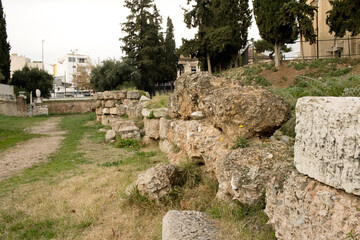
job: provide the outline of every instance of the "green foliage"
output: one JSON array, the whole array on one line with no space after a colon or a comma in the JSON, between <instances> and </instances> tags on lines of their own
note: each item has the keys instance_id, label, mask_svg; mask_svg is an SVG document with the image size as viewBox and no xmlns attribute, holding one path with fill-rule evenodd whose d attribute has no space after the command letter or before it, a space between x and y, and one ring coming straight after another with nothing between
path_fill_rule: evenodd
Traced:
<instances>
[{"instance_id":1,"label":"green foliage","mask_svg":"<svg viewBox=\"0 0 360 240\"><path fill-rule=\"evenodd\" d=\"M105 91L117 89L121 88L125 86L134 86L138 85L139 79L139 75L136 69L132 65L130 59L125 58L121 61L113 60L106 60L102 62L102 64L97 66L93 68L90 77L90 81L92 88L98 91Z\"/></svg>"},{"instance_id":2,"label":"green foliage","mask_svg":"<svg viewBox=\"0 0 360 240\"><path fill-rule=\"evenodd\" d=\"M38 88L41 92L41 96L45 98L49 98L51 96L50 91L52 90L53 86L53 76L41 69L35 68L29 68L27 65L20 70L15 71L10 82L10 84L15 86L19 89L27 91L28 93L33 92L33 97L34 97L36 93L35 92Z\"/></svg>"},{"instance_id":3,"label":"green foliage","mask_svg":"<svg viewBox=\"0 0 360 240\"><path fill-rule=\"evenodd\" d=\"M190 0L186 2L193 7L189 10L185 10L184 20L188 28L193 28L197 27L198 31L194 39L188 40L183 40L183 45L180 50L185 55L196 56L200 61L203 69L207 68L210 69L212 68L221 70L238 63L238 58L237 54L239 50L245 46L247 41L248 29L251 23L251 14L247 0L242 0L238 1L232 0ZM209 60L212 66L207 66Z\"/></svg>"},{"instance_id":4,"label":"green foliage","mask_svg":"<svg viewBox=\"0 0 360 240\"><path fill-rule=\"evenodd\" d=\"M351 230L350 232L346 234L346 238L345 239L355 240L359 240L360 238L360 234L355 231Z\"/></svg>"},{"instance_id":5,"label":"green foliage","mask_svg":"<svg viewBox=\"0 0 360 240\"><path fill-rule=\"evenodd\" d=\"M202 180L202 174L201 170L198 165L191 161L184 161L186 162L182 162L179 166L179 176L177 179L177 185L184 187L191 188L193 188L199 184Z\"/></svg>"},{"instance_id":6,"label":"green foliage","mask_svg":"<svg viewBox=\"0 0 360 240\"><path fill-rule=\"evenodd\" d=\"M120 39L124 44L121 48L126 54L128 58L132 60L132 66L138 70L140 78L139 83L137 85L138 88L149 92L153 95L154 89L156 83L162 83L175 80L176 74L177 56L174 55L175 49L173 31L173 26L171 20L168 20L168 26L165 41L161 31L161 26L162 20L157 8L153 1L154 0L148 0L138 1L126 0L124 6L130 10L130 14L127 18L127 22L122 24L122 30L126 33L125 37Z\"/></svg>"},{"instance_id":7,"label":"green foliage","mask_svg":"<svg viewBox=\"0 0 360 240\"><path fill-rule=\"evenodd\" d=\"M299 71L303 69L306 69L307 65L307 63L303 62L292 62L291 64L295 69Z\"/></svg>"},{"instance_id":8,"label":"green foliage","mask_svg":"<svg viewBox=\"0 0 360 240\"><path fill-rule=\"evenodd\" d=\"M6 23L5 16L5 12L4 14L1 0L0 1L0 83L2 83L7 84L10 79L10 46L7 40Z\"/></svg>"},{"instance_id":9,"label":"green foliage","mask_svg":"<svg viewBox=\"0 0 360 240\"><path fill-rule=\"evenodd\" d=\"M142 147L142 143L136 140L130 139L122 139L120 140L119 140L114 143L113 143L115 147L120 148L125 148L137 150Z\"/></svg>"},{"instance_id":10,"label":"green foliage","mask_svg":"<svg viewBox=\"0 0 360 240\"><path fill-rule=\"evenodd\" d=\"M261 39L254 42L254 44L255 48L257 53L263 53L266 51L270 52L269 57L272 61L273 60L273 56L275 52L275 48L274 44L272 44L265 40ZM286 46L287 45L282 45L281 48L281 53L286 53L291 51L292 49ZM269 70L271 69L266 69Z\"/></svg>"},{"instance_id":11,"label":"green foliage","mask_svg":"<svg viewBox=\"0 0 360 240\"><path fill-rule=\"evenodd\" d=\"M159 96L155 96L147 103L146 107L152 109L162 108L166 108L168 106L169 96L167 95L157 95Z\"/></svg>"},{"instance_id":12,"label":"green foliage","mask_svg":"<svg viewBox=\"0 0 360 240\"><path fill-rule=\"evenodd\" d=\"M155 119L156 118L154 114L154 111L151 111L149 115L148 117L147 115L147 119Z\"/></svg>"},{"instance_id":13,"label":"green foliage","mask_svg":"<svg viewBox=\"0 0 360 240\"><path fill-rule=\"evenodd\" d=\"M123 163L120 161L115 161L111 162L107 162L100 164L98 162L97 166L102 167L116 167L121 165Z\"/></svg>"},{"instance_id":14,"label":"green foliage","mask_svg":"<svg viewBox=\"0 0 360 240\"><path fill-rule=\"evenodd\" d=\"M338 37L344 37L348 30L354 37L360 33L360 2L352 0L330 0L330 2L332 9L327 12L326 22L329 26L329 32L334 34Z\"/></svg>"},{"instance_id":15,"label":"green foliage","mask_svg":"<svg viewBox=\"0 0 360 240\"><path fill-rule=\"evenodd\" d=\"M234 144L231 149L244 148L249 147L250 144L248 139L245 139L240 137L238 138L237 138Z\"/></svg>"},{"instance_id":16,"label":"green foliage","mask_svg":"<svg viewBox=\"0 0 360 240\"><path fill-rule=\"evenodd\" d=\"M260 35L263 39L272 44L278 47L279 51L281 46L287 43L294 43L298 36L298 33L296 27L296 18L293 16L289 16L284 22L283 17L283 8L284 4L291 2L293 0L253 0L254 13L256 22L259 29ZM280 59L280 56L278 55L276 59ZM281 54L280 53L275 51L276 54Z\"/></svg>"}]
</instances>

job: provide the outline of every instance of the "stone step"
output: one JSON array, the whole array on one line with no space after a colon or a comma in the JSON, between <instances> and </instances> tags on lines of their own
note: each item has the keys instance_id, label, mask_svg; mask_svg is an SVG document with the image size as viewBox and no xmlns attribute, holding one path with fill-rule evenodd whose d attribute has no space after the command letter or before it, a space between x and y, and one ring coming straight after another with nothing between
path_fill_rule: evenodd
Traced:
<instances>
[{"instance_id":1,"label":"stone step","mask_svg":"<svg viewBox=\"0 0 360 240\"><path fill-rule=\"evenodd\" d=\"M170 210L163 219L162 224L162 240L218 240L217 235L217 230L212 221L207 214L201 212L193 211L182 211Z\"/></svg>"}]
</instances>

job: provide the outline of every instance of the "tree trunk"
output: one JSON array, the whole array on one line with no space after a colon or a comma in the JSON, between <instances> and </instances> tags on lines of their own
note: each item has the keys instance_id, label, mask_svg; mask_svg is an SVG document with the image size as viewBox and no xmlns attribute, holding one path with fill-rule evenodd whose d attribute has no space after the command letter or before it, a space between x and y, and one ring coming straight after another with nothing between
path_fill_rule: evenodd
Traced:
<instances>
[{"instance_id":1,"label":"tree trunk","mask_svg":"<svg viewBox=\"0 0 360 240\"><path fill-rule=\"evenodd\" d=\"M276 68L280 67L281 62L279 61L281 61L280 57L281 53L280 48L281 50L281 44L279 43L275 43L275 66Z\"/></svg>"},{"instance_id":2,"label":"tree trunk","mask_svg":"<svg viewBox=\"0 0 360 240\"><path fill-rule=\"evenodd\" d=\"M305 62L304 54L303 43L302 34L300 31L300 49L303 63L304 62Z\"/></svg>"},{"instance_id":3,"label":"tree trunk","mask_svg":"<svg viewBox=\"0 0 360 240\"><path fill-rule=\"evenodd\" d=\"M212 74L211 64L210 55L207 51L207 60L208 70L209 74Z\"/></svg>"},{"instance_id":4,"label":"tree trunk","mask_svg":"<svg viewBox=\"0 0 360 240\"><path fill-rule=\"evenodd\" d=\"M239 60L240 56L241 55L237 54L235 56L235 68L238 68L239 66Z\"/></svg>"}]
</instances>

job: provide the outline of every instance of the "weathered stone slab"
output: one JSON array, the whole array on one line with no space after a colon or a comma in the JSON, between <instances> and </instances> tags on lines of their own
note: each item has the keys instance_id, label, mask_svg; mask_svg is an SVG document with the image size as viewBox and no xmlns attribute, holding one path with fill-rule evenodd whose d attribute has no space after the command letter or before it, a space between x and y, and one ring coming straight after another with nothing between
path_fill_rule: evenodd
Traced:
<instances>
[{"instance_id":1,"label":"weathered stone slab","mask_svg":"<svg viewBox=\"0 0 360 240\"><path fill-rule=\"evenodd\" d=\"M155 139L159 139L160 137L159 130L160 120L158 119L147 119L145 116L144 120L144 124L145 134L149 137Z\"/></svg>"},{"instance_id":2,"label":"weathered stone slab","mask_svg":"<svg viewBox=\"0 0 360 240\"><path fill-rule=\"evenodd\" d=\"M137 178L136 186L138 190L141 195L146 196L151 199L158 200L165 195L169 194L176 182L176 178L178 173L177 167L174 165L158 164L158 165L149 169L144 173L139 175L138 180Z\"/></svg>"},{"instance_id":3,"label":"weathered stone slab","mask_svg":"<svg viewBox=\"0 0 360 240\"><path fill-rule=\"evenodd\" d=\"M281 183L274 177L267 186L266 193L266 207L265 212L269 217L269 222L274 226L277 239L282 240L316 239L317 240L344 239L353 239L346 236L352 231L353 235L360 232L360 197L323 184L300 173L295 170L291 174L282 177L287 180Z\"/></svg>"},{"instance_id":4,"label":"weathered stone slab","mask_svg":"<svg viewBox=\"0 0 360 240\"><path fill-rule=\"evenodd\" d=\"M170 120L165 119L167 118L162 117L161 119L160 117L159 128L159 134L161 139L167 139L167 132L170 127Z\"/></svg>"},{"instance_id":5,"label":"weathered stone slab","mask_svg":"<svg viewBox=\"0 0 360 240\"><path fill-rule=\"evenodd\" d=\"M105 142L110 142L114 140L115 140L116 136L116 134L114 130L108 130L106 133L105 138Z\"/></svg>"},{"instance_id":6,"label":"weathered stone slab","mask_svg":"<svg viewBox=\"0 0 360 240\"><path fill-rule=\"evenodd\" d=\"M298 171L328 185L336 188L343 189L347 192L360 195L360 98L350 97L343 98L327 97L306 97L298 100L296 108L296 116L297 120L296 131L295 154L294 162Z\"/></svg>"},{"instance_id":7,"label":"weathered stone slab","mask_svg":"<svg viewBox=\"0 0 360 240\"><path fill-rule=\"evenodd\" d=\"M142 94L138 91L134 90L135 91L128 91L127 94L127 98L130 99L140 99L141 95Z\"/></svg>"},{"instance_id":8,"label":"weathered stone slab","mask_svg":"<svg viewBox=\"0 0 360 240\"><path fill-rule=\"evenodd\" d=\"M201 212L191 211L180 211L170 210L164 217L162 223L162 240L217 240L217 231L214 224L206 214Z\"/></svg>"}]
</instances>

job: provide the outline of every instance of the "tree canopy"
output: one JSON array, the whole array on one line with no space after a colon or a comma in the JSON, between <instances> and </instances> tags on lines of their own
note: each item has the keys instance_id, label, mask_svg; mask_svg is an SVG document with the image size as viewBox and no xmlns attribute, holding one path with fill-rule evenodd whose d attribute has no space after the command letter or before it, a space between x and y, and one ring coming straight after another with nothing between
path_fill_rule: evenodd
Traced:
<instances>
[{"instance_id":1,"label":"tree canopy","mask_svg":"<svg viewBox=\"0 0 360 240\"><path fill-rule=\"evenodd\" d=\"M0 1L0 83L7 83L10 79L10 46L7 40L6 24L5 17L5 13L3 12L3 8L1 0Z\"/></svg>"},{"instance_id":2,"label":"tree canopy","mask_svg":"<svg viewBox=\"0 0 360 240\"><path fill-rule=\"evenodd\" d=\"M333 8L329 11L327 13L326 23L328 24L330 33L334 33L338 37L344 37L348 30L351 34L353 36L360 34L360 1L356 0L330 0L331 7Z\"/></svg>"},{"instance_id":3,"label":"tree canopy","mask_svg":"<svg viewBox=\"0 0 360 240\"><path fill-rule=\"evenodd\" d=\"M123 61L111 60L106 60L100 65L94 67L91 72L90 79L90 83L93 89L97 91L102 91L113 90L119 88L124 85L128 85L135 86L137 85L140 79L138 72L131 62L131 59L123 59Z\"/></svg>"},{"instance_id":4,"label":"tree canopy","mask_svg":"<svg viewBox=\"0 0 360 240\"><path fill-rule=\"evenodd\" d=\"M266 51L270 52L269 56L272 61L273 59L273 55L275 52L275 46L272 44L266 41L266 40L261 39L256 41L255 40L254 45L257 53L262 53ZM282 45L281 48L281 52L290 52L292 49L286 46L287 45Z\"/></svg>"},{"instance_id":5,"label":"tree canopy","mask_svg":"<svg viewBox=\"0 0 360 240\"><path fill-rule=\"evenodd\" d=\"M41 69L35 68L29 68L28 66L24 66L21 70L18 70L14 72L10 82L10 84L15 86L20 90L24 90L28 92L28 93L33 92L34 97L36 89L40 89L42 97L47 98L51 97L51 91L53 87L53 76Z\"/></svg>"},{"instance_id":6,"label":"tree canopy","mask_svg":"<svg viewBox=\"0 0 360 240\"><path fill-rule=\"evenodd\" d=\"M295 16L290 16L286 18L283 17L283 5L290 2L294 0L253 0L255 19L259 30L260 36L265 40L275 46L275 65L277 68L280 64L280 52L281 46L287 43L294 43L298 36L298 33Z\"/></svg>"},{"instance_id":7,"label":"tree canopy","mask_svg":"<svg viewBox=\"0 0 360 240\"><path fill-rule=\"evenodd\" d=\"M164 41L164 37L161 32L161 27L162 19L156 6L153 2L153 0L144 0L140 1L136 0L125 0L125 4L124 6L130 9L130 14L127 18L127 22L122 23L122 29L126 34L126 36L120 39L124 44L121 48L130 60L130 64L133 64L133 67L138 70L140 76L140 80L138 83L138 88L153 93L155 84L158 83L173 81L176 74L176 70L174 70L174 56L175 50L174 46L173 27L172 22L168 22L167 37Z\"/></svg>"},{"instance_id":8,"label":"tree canopy","mask_svg":"<svg viewBox=\"0 0 360 240\"><path fill-rule=\"evenodd\" d=\"M192 4L192 8L184 12L184 20L188 28L198 28L198 32L194 38L189 40L183 38L183 44L180 50L184 55L190 55L199 58L203 69L207 68L209 72L212 72L212 68L219 70L231 67L238 64L238 51L245 46L247 41L248 29L251 23L251 14L247 0L187 0L188 5Z\"/></svg>"}]
</instances>

